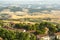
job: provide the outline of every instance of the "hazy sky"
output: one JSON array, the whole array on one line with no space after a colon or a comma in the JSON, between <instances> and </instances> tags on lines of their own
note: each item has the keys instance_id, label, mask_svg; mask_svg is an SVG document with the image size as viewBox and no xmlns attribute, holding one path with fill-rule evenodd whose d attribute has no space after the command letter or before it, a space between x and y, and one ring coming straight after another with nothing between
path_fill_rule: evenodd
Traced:
<instances>
[{"instance_id":1,"label":"hazy sky","mask_svg":"<svg viewBox=\"0 0 60 40\"><path fill-rule=\"evenodd\" d=\"M14 1L60 1L58 0L11 0ZM10 0L0 0L1 1L12 1Z\"/></svg>"},{"instance_id":2,"label":"hazy sky","mask_svg":"<svg viewBox=\"0 0 60 40\"><path fill-rule=\"evenodd\" d=\"M54 4L58 3L59 5L60 1L60 0L0 0L0 3L6 4L11 3L17 4L24 3L44 3L49 4L56 3Z\"/></svg>"}]
</instances>

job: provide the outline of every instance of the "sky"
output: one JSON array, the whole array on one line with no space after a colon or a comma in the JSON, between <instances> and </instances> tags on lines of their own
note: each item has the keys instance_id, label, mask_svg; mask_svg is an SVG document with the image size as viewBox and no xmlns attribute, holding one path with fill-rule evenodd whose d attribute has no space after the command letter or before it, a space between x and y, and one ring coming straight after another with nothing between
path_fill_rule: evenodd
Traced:
<instances>
[{"instance_id":1,"label":"sky","mask_svg":"<svg viewBox=\"0 0 60 40\"><path fill-rule=\"evenodd\" d=\"M0 4L10 4L8 3L13 4L18 4L25 3L23 4L28 3L32 3L37 4L35 3L40 4L38 3L43 4L45 4L43 3L48 4L60 4L60 0L0 0Z\"/></svg>"}]
</instances>

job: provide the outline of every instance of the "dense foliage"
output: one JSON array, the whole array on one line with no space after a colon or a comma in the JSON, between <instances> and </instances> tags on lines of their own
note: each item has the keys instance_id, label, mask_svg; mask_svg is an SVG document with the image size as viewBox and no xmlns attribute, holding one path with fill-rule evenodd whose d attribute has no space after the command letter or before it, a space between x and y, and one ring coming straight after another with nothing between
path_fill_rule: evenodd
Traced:
<instances>
[{"instance_id":1,"label":"dense foliage","mask_svg":"<svg viewBox=\"0 0 60 40\"><path fill-rule=\"evenodd\" d=\"M4 38L2 39L5 40L36 40L36 36L33 34L32 34L25 32L16 32L4 29L5 28L0 28L0 37Z\"/></svg>"},{"instance_id":2,"label":"dense foliage","mask_svg":"<svg viewBox=\"0 0 60 40\"><path fill-rule=\"evenodd\" d=\"M3 22L1 20L0 24L1 28L0 26L0 37L4 38L2 39L5 40L37 40L37 39L36 35L41 34L45 34L47 31L47 34L53 34L57 32L60 32L60 24L53 23L49 22L44 22L33 24L27 23L29 24L21 23L14 23L16 24L12 23L8 23L9 25L6 25L4 26ZM13 31L15 29L23 29L27 31L25 32L21 31L23 32L17 31ZM28 32L30 31L35 31L33 32ZM12 27L14 29L12 30L11 29ZM5 29L6 26L8 27L6 28ZM9 27L9 26L10 26L11 27ZM10 28L10 31L9 29Z\"/></svg>"},{"instance_id":3,"label":"dense foliage","mask_svg":"<svg viewBox=\"0 0 60 40\"><path fill-rule=\"evenodd\" d=\"M29 30L35 30L37 32L44 34L47 30L48 28L49 31L47 32L53 33L58 32L60 30L59 25L60 24L57 24L49 22L40 22L42 23L37 24L39 23L33 24L25 24L21 23L19 24L15 24L14 28L24 29ZM47 29L45 29L46 27Z\"/></svg>"}]
</instances>

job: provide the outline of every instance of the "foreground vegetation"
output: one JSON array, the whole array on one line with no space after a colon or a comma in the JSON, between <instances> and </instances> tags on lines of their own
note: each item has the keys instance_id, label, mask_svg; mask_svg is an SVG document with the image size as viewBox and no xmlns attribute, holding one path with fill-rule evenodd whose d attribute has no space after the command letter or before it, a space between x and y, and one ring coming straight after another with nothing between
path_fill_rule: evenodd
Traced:
<instances>
[{"instance_id":1,"label":"foreground vegetation","mask_svg":"<svg viewBox=\"0 0 60 40\"><path fill-rule=\"evenodd\" d=\"M4 38L2 39L5 40L36 40L36 36L33 34L31 34L26 32L22 33L24 32L15 32L11 31L1 28L0 29L0 37Z\"/></svg>"},{"instance_id":2,"label":"foreground vegetation","mask_svg":"<svg viewBox=\"0 0 60 40\"><path fill-rule=\"evenodd\" d=\"M40 23L30 24L29 22L27 25L26 23L13 23L13 22L8 23L7 25L5 25L6 23L4 24L4 22L3 21L0 21L0 25L1 27L0 27L0 36L3 40L37 40L37 38L36 35L39 35L39 34L48 34L51 35L58 32L60 32L60 24L57 24L57 23L51 23L51 22L40 22ZM26 30L25 32L21 31L21 29ZM9 25L8 25L9 24ZM19 29L19 30L18 29ZM13 30L14 30L14 31ZM18 30L18 31L17 31Z\"/></svg>"}]
</instances>

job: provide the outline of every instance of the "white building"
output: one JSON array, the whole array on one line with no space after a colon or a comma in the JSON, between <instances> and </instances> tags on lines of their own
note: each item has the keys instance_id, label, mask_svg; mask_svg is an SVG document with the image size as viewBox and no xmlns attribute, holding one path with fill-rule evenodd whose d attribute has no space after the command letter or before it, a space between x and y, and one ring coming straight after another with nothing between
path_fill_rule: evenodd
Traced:
<instances>
[{"instance_id":1,"label":"white building","mask_svg":"<svg viewBox=\"0 0 60 40\"><path fill-rule=\"evenodd\" d=\"M60 32L56 33L55 34L57 39L60 40Z\"/></svg>"},{"instance_id":2,"label":"white building","mask_svg":"<svg viewBox=\"0 0 60 40\"><path fill-rule=\"evenodd\" d=\"M54 40L55 38L55 36L50 36L47 34L40 34L42 35L37 35L37 40Z\"/></svg>"}]
</instances>

